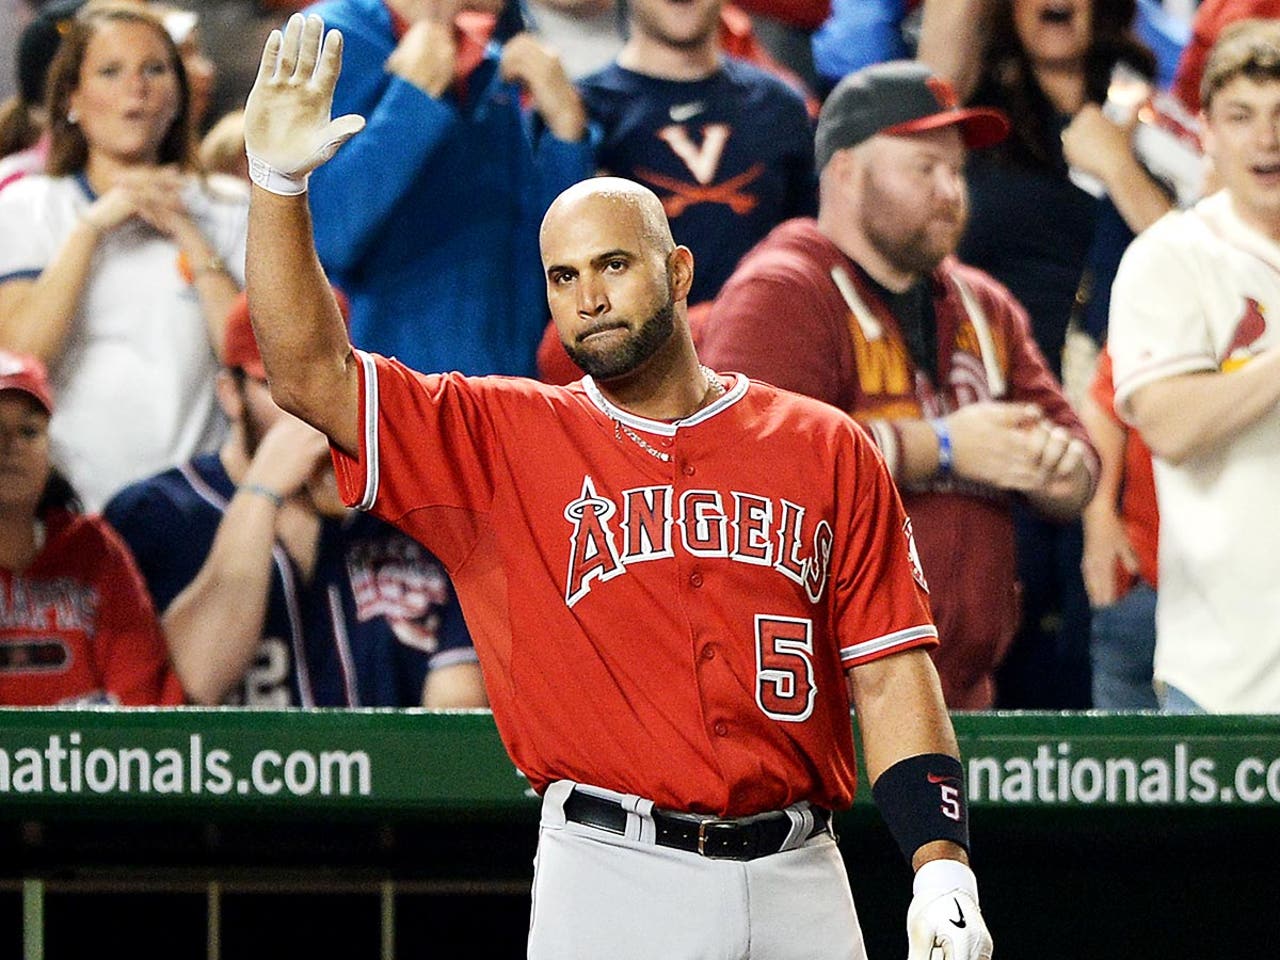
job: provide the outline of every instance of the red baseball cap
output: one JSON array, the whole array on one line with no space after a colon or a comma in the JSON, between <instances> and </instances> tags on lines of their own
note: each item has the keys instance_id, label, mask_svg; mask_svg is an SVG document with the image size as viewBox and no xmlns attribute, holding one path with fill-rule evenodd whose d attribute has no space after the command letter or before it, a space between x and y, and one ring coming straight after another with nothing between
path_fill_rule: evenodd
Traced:
<instances>
[{"instance_id":1,"label":"red baseball cap","mask_svg":"<svg viewBox=\"0 0 1280 960\"><path fill-rule=\"evenodd\" d=\"M239 368L255 379L266 379L266 372L251 324L247 295L243 290L237 297L228 311L223 346L223 365L229 368ZM331 287L345 323L349 319L349 302L344 293L336 287Z\"/></svg>"},{"instance_id":2,"label":"red baseball cap","mask_svg":"<svg viewBox=\"0 0 1280 960\"><path fill-rule=\"evenodd\" d=\"M52 393L45 368L42 362L33 356L0 350L0 391L14 390L25 393L35 399L51 415L53 411Z\"/></svg>"},{"instance_id":3,"label":"red baseball cap","mask_svg":"<svg viewBox=\"0 0 1280 960\"><path fill-rule=\"evenodd\" d=\"M877 134L895 135L916 133L952 125L958 125L966 148L982 148L1003 140L1011 129L1007 116L999 110L980 107L962 109L951 83L917 61L890 61L873 65L845 76L826 99L821 110L815 137L816 168L820 172L836 151L855 146Z\"/></svg>"}]
</instances>

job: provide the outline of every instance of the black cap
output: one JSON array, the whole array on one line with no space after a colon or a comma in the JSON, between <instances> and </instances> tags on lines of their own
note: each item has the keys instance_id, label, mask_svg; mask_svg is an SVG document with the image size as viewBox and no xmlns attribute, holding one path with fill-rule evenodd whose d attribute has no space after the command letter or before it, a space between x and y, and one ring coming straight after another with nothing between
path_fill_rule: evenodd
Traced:
<instances>
[{"instance_id":1,"label":"black cap","mask_svg":"<svg viewBox=\"0 0 1280 960\"><path fill-rule=\"evenodd\" d=\"M25 27L19 39L16 58L18 86L21 99L28 104L40 103L44 97L44 89L48 69L58 49L67 24L87 0L52 0L43 5L38 13Z\"/></svg>"},{"instance_id":2,"label":"black cap","mask_svg":"<svg viewBox=\"0 0 1280 960\"><path fill-rule=\"evenodd\" d=\"M985 147L1004 139L1009 130L1009 121L1001 111L989 108L961 108L952 85L920 62L903 60L876 64L845 76L825 100L820 113L815 139L816 170L821 171L836 151L855 146L877 134L907 134L959 124L965 145L971 148Z\"/></svg>"}]
</instances>

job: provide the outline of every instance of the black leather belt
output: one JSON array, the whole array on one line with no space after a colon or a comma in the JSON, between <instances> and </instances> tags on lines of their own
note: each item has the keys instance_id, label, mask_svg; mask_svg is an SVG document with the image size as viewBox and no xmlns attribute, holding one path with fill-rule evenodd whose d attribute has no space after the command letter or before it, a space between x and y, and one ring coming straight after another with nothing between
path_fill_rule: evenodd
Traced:
<instances>
[{"instance_id":1,"label":"black leather belt","mask_svg":"<svg viewBox=\"0 0 1280 960\"><path fill-rule=\"evenodd\" d=\"M724 819L664 811L655 808L651 814L656 827L655 842L659 845L697 854L710 858L747 861L779 852L792 830L792 820L785 811L775 811L738 819ZM619 802L574 790L564 802L563 809L567 820L621 835L625 834L628 813ZM805 840L828 830L831 816L830 811L811 805L814 825Z\"/></svg>"}]
</instances>

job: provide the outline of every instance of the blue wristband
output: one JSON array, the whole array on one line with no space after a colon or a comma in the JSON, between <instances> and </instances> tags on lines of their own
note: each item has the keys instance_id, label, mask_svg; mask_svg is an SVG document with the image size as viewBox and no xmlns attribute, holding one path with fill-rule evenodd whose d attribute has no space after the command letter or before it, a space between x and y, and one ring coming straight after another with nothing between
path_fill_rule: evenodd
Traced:
<instances>
[{"instance_id":1,"label":"blue wristband","mask_svg":"<svg viewBox=\"0 0 1280 960\"><path fill-rule=\"evenodd\" d=\"M948 427L944 418L932 418L927 421L937 437L938 445L938 460L937 475L942 479L950 479L952 475L953 456L951 438Z\"/></svg>"}]
</instances>

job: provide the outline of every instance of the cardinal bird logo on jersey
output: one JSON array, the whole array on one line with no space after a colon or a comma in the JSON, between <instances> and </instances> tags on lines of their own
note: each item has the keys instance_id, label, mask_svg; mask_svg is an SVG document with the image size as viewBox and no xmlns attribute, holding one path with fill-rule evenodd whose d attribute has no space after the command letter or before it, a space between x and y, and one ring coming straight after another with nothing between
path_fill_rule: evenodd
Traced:
<instances>
[{"instance_id":1,"label":"cardinal bird logo on jersey","mask_svg":"<svg viewBox=\"0 0 1280 960\"><path fill-rule=\"evenodd\" d=\"M925 578L922 564L919 557L913 534L911 518L905 518L903 525L903 531L907 542L908 556L913 577L922 589L929 593L929 588Z\"/></svg>"},{"instance_id":2,"label":"cardinal bird logo on jersey","mask_svg":"<svg viewBox=\"0 0 1280 960\"><path fill-rule=\"evenodd\" d=\"M1267 331L1267 325L1262 306L1257 300L1245 297L1244 302L1244 310L1237 324L1231 340L1223 354L1221 365L1222 371L1227 372L1238 369L1248 362L1256 354L1255 345Z\"/></svg>"}]
</instances>

